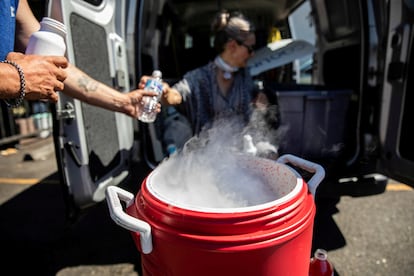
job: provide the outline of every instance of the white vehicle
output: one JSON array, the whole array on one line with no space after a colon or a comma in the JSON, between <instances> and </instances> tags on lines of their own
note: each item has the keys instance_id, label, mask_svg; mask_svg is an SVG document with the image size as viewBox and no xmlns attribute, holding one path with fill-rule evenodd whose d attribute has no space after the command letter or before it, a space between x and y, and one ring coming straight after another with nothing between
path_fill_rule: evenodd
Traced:
<instances>
[{"instance_id":1,"label":"white vehicle","mask_svg":"<svg viewBox=\"0 0 414 276\"><path fill-rule=\"evenodd\" d=\"M180 79L185 72L205 63L211 58L209 46L211 17L221 9L240 10L256 24L257 49L268 46L269 30L273 30L273 41L306 41L313 46L312 51L295 55L294 50L285 52L285 60L269 66L266 70L255 73L255 79L263 82L269 98L280 105L281 126L288 126L286 135L279 146L280 153L291 153L323 165L327 174L317 191L320 196L339 196L345 193L361 195L385 191L386 179L379 182L375 175L380 174L413 186L414 162L413 132L409 129L414 110L410 108L414 95L413 67L414 47L414 0L358 0L336 1L302 0L169 0L136 1L132 0L50 0L47 9L48 15L64 23L68 28L67 56L69 60L98 80L115 87L122 93L135 88L142 74L150 75L153 69L161 69L165 80L172 83ZM90 106L61 94L56 110L55 138L59 167L71 207L81 210L104 199L106 186L122 184L138 168L142 174L135 179L138 186L145 175L168 155L163 137L165 122L169 119L167 112L160 113L153 124L145 124L122 115ZM200 44L197 40L208 41Z\"/></svg>"}]
</instances>

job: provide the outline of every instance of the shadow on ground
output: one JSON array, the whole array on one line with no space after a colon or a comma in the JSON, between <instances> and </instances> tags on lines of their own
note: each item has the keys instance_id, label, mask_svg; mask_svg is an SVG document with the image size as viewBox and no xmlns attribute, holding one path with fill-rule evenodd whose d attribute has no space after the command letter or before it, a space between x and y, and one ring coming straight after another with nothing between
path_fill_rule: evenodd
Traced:
<instances>
[{"instance_id":1,"label":"shadow on ground","mask_svg":"<svg viewBox=\"0 0 414 276\"><path fill-rule=\"evenodd\" d=\"M317 210L314 221L314 225L312 247L312 251L311 255L313 255L317 248L321 248L329 251L341 248L346 246L346 241L341 231L334 220L333 215L339 212L336 206L337 203L339 203L340 198L318 198L316 201L316 206ZM334 275L339 276L336 270Z\"/></svg>"},{"instance_id":2,"label":"shadow on ground","mask_svg":"<svg viewBox=\"0 0 414 276\"><path fill-rule=\"evenodd\" d=\"M55 275L64 268L86 265L108 265L124 263L135 264L135 271L140 271L139 253L135 247L129 232L115 224L110 217L106 201L97 204L81 214L75 222L69 223L65 216L66 212L61 186L57 183L58 175L53 174L37 184L30 187L6 202L0 206L0 240L2 256L2 262L1 275ZM133 181L138 187L142 180Z\"/></svg>"}]
</instances>

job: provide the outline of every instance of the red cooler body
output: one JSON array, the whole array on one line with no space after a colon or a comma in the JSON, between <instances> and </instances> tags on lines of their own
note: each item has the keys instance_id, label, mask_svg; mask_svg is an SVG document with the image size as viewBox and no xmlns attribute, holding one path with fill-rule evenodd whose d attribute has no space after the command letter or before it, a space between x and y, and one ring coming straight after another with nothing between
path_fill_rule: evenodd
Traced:
<instances>
[{"instance_id":1,"label":"red cooler body","mask_svg":"<svg viewBox=\"0 0 414 276\"><path fill-rule=\"evenodd\" d=\"M245 208L216 209L212 208L189 208L175 204L157 193L156 182L156 169L145 179L137 196L133 199L117 187L110 187L114 190L108 193L108 201L112 211L119 207L119 198L127 202L126 212L120 217L111 211L112 218L120 225L130 230L138 250L142 253L141 260L144 275L199 276L227 276L231 275L262 276L304 276L308 275L312 241L312 236L315 207L312 192L324 176L324 170L317 164L290 155L279 158L277 162L259 158L249 161L248 169L255 169L265 176L264 180L276 183L281 197L271 202ZM315 176L306 183L295 170L284 164L289 162L315 172ZM141 225L134 228L134 223L144 224L143 230ZM112 201L116 202L115 207Z\"/></svg>"}]
</instances>

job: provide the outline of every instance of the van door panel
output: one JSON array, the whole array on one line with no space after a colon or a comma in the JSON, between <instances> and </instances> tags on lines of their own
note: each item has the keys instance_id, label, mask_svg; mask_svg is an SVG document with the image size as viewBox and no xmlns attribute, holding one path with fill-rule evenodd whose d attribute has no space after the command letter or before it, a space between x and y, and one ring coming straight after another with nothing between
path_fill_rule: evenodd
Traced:
<instances>
[{"instance_id":1,"label":"van door panel","mask_svg":"<svg viewBox=\"0 0 414 276\"><path fill-rule=\"evenodd\" d=\"M128 175L130 155L133 144L133 123L132 119L123 114L113 112L84 103L60 93L56 110L58 124L55 128L56 153L69 203L75 208L85 208L104 199L104 192L107 186L120 184ZM126 1L122 0L91 1L73 0L58 0L49 2L48 15L61 21L66 25L68 33L67 42L67 56L69 61L97 80L116 89L121 93L125 93L130 90L129 83L128 64L125 43ZM72 111L67 111L68 106L72 107Z\"/></svg>"},{"instance_id":2,"label":"van door panel","mask_svg":"<svg viewBox=\"0 0 414 276\"><path fill-rule=\"evenodd\" d=\"M410 185L414 186L414 153L412 128L413 110L413 95L414 83L412 78L414 71L413 67L414 43L414 25L413 21L414 11L407 6L409 1L398 0L389 2L389 22L384 75L384 83L382 91L380 132L380 138L382 146L382 158L380 164L380 168L386 175Z\"/></svg>"}]
</instances>

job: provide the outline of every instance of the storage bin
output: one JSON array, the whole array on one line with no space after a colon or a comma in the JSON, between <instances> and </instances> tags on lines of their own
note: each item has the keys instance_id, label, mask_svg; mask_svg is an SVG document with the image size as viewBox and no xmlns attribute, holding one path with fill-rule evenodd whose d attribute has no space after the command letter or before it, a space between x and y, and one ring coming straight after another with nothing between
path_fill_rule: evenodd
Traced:
<instances>
[{"instance_id":1,"label":"storage bin","mask_svg":"<svg viewBox=\"0 0 414 276\"><path fill-rule=\"evenodd\" d=\"M339 156L345 144L346 124L347 114L352 92L351 90L306 90L300 91L290 90L280 91L276 90L280 111L281 127L286 130L281 139L279 147L280 152L292 154L308 159L316 159Z\"/></svg>"}]
</instances>

